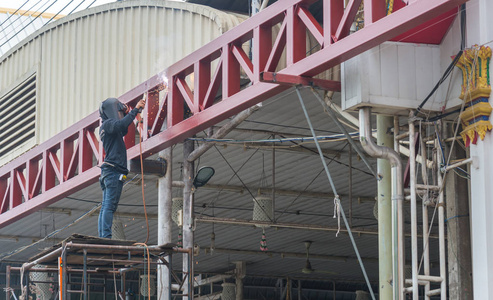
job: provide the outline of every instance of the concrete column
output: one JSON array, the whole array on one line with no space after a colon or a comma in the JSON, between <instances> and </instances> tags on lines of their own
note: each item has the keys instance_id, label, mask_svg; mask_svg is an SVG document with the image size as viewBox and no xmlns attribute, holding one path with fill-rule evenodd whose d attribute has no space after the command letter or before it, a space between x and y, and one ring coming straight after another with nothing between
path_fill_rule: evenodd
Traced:
<instances>
[{"instance_id":1,"label":"concrete column","mask_svg":"<svg viewBox=\"0 0 493 300\"><path fill-rule=\"evenodd\" d=\"M446 205L448 256L448 274L449 278L448 287L450 299L464 300L469 299L473 299L472 283L471 272L472 274L471 253L471 239L469 211L469 200L468 181L460 177L453 172L449 172L446 177L445 187L446 197ZM459 145L455 144L452 150L451 160L453 160L466 157L466 153ZM454 126L448 131L453 135ZM466 166L460 167L465 170L470 169ZM448 149L447 154L451 149Z\"/></svg>"},{"instance_id":2,"label":"concrete column","mask_svg":"<svg viewBox=\"0 0 493 300\"><path fill-rule=\"evenodd\" d=\"M193 248L194 242L193 229L192 231L193 223L193 194L194 162L189 162L187 159L194 149L194 142L190 140L186 140L183 144L183 155L184 159L183 170L183 180L184 184L183 193L183 248L186 249ZM192 263L189 267L189 259L185 253L183 256L183 273L191 271L190 275L193 280L193 257L192 259ZM187 283L184 284L184 292L185 294L189 293L187 284L191 278L187 278ZM183 297L184 300L192 299L192 297Z\"/></svg>"},{"instance_id":3,"label":"concrete column","mask_svg":"<svg viewBox=\"0 0 493 300\"><path fill-rule=\"evenodd\" d=\"M392 195L392 189L391 166L389 160L381 159L377 159L377 172L383 178L377 183L378 193L378 230L379 252L379 299L382 300L392 299L392 286L389 284L392 279L392 221L391 211L392 205L391 201ZM377 115L377 145L394 149L394 142L393 135L388 133L388 129L393 127L393 117L389 116Z\"/></svg>"},{"instance_id":4,"label":"concrete column","mask_svg":"<svg viewBox=\"0 0 493 300\"><path fill-rule=\"evenodd\" d=\"M160 245L170 243L172 242L172 162L172 148L170 147L159 153L159 158L164 159L167 163L167 168L165 176L158 179L158 244ZM170 271L166 266L158 265L157 270L158 284L157 295L159 300L171 300L170 279Z\"/></svg>"},{"instance_id":5,"label":"concrete column","mask_svg":"<svg viewBox=\"0 0 493 300\"><path fill-rule=\"evenodd\" d=\"M470 156L478 158L478 168L472 167L470 172L471 178L471 205L470 209L472 241L473 280L474 294L475 298L480 299L493 299L493 204L491 196L493 193L493 184L490 182L493 177L493 161L491 156L493 149L493 141L491 133L487 133L484 141L479 141L477 145L471 145Z\"/></svg>"},{"instance_id":6,"label":"concrete column","mask_svg":"<svg viewBox=\"0 0 493 300\"><path fill-rule=\"evenodd\" d=\"M470 171L471 198L470 207L472 254L473 286L475 299L493 299L493 203L492 199L493 191L493 185L491 181L493 177L493 159L492 155L493 151L493 133L490 132L486 134L484 141L478 140L477 145L470 145L470 157L477 157L477 168L471 166ZM467 14L466 47L469 47L475 44L481 45L487 43L493 39L493 28L491 25L491 13L493 10L493 1L487 0L473 0L466 3ZM490 61L490 79L493 74ZM492 103L491 96L488 102Z\"/></svg>"}]
</instances>

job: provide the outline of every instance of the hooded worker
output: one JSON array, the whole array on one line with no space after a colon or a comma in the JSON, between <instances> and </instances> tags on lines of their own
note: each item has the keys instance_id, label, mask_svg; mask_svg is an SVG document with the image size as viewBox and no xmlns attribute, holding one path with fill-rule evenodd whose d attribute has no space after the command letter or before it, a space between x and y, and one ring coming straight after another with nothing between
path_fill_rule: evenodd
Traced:
<instances>
[{"instance_id":1,"label":"hooded worker","mask_svg":"<svg viewBox=\"0 0 493 300\"><path fill-rule=\"evenodd\" d=\"M108 98L101 103L99 111L102 123L100 127L100 136L106 156L101 166L100 184L103 192L103 199L98 221L98 231L99 237L106 238L112 238L112 225L114 212L116 211L122 190L124 180L128 174L126 148L123 137L127 134L129 126L141 109L145 108L145 100L140 100L134 109L130 110L128 106L115 98Z\"/></svg>"}]
</instances>

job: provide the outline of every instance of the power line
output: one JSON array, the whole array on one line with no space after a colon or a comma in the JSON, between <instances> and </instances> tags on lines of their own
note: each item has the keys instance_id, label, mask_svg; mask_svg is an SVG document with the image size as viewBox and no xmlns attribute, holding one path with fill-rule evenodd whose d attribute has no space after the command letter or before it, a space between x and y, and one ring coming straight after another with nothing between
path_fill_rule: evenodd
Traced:
<instances>
[{"instance_id":1,"label":"power line","mask_svg":"<svg viewBox=\"0 0 493 300\"><path fill-rule=\"evenodd\" d=\"M1 26L6 22L14 15L26 4L31 0L28 0L25 2L17 9L10 15L9 16L6 20L1 23L0 22L0 26Z\"/></svg>"}]
</instances>

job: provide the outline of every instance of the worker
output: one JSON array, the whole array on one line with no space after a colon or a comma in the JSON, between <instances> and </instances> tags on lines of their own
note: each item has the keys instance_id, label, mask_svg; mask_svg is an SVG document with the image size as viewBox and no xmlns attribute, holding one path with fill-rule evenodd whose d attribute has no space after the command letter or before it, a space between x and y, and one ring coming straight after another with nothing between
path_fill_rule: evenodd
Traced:
<instances>
[{"instance_id":1,"label":"worker","mask_svg":"<svg viewBox=\"0 0 493 300\"><path fill-rule=\"evenodd\" d=\"M140 100L134 109L130 110L128 106L122 103L117 98L108 98L101 103L99 110L100 116L102 120L102 124L99 131L104 150L106 154L104 161L101 165L101 170L100 183L103 194L103 199L98 221L98 233L100 238L112 238L112 231L113 215L117 208L123 187L123 183L128 173L126 148L123 137L127 134L128 128L138 113L144 108L146 103L144 99Z\"/></svg>"}]
</instances>

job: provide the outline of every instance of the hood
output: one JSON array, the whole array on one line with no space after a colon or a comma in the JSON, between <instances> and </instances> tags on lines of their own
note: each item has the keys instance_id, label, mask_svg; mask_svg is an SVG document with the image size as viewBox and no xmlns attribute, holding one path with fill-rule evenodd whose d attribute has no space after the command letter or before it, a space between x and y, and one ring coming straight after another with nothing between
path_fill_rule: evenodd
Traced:
<instances>
[{"instance_id":1,"label":"hood","mask_svg":"<svg viewBox=\"0 0 493 300\"><path fill-rule=\"evenodd\" d=\"M127 110L127 106L119 101L117 98L108 98L102 102L99 109L100 116L103 121L110 119L114 119L119 120L123 118L126 114Z\"/></svg>"}]
</instances>

